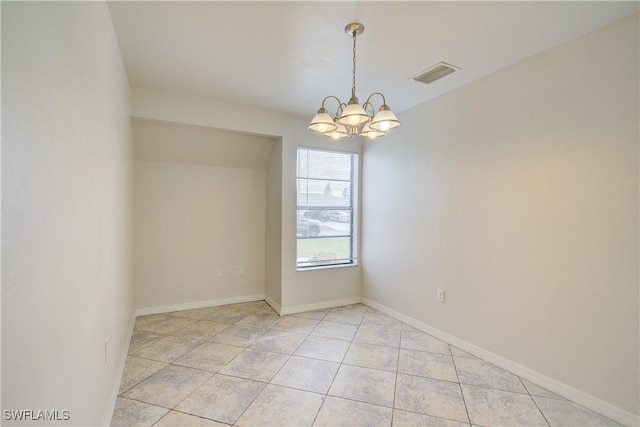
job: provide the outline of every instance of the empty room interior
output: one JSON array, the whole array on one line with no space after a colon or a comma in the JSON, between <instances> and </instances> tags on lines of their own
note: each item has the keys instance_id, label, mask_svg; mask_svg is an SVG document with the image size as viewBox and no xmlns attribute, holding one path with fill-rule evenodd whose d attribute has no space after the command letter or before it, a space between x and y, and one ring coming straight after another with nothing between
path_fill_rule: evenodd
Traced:
<instances>
[{"instance_id":1,"label":"empty room interior","mask_svg":"<svg viewBox=\"0 0 640 427\"><path fill-rule=\"evenodd\" d=\"M512 2L433 2L114 1L44 2L1 1L1 404L3 425L146 426L361 426L637 426L640 422L640 199L640 18L638 1Z\"/></svg>"}]
</instances>

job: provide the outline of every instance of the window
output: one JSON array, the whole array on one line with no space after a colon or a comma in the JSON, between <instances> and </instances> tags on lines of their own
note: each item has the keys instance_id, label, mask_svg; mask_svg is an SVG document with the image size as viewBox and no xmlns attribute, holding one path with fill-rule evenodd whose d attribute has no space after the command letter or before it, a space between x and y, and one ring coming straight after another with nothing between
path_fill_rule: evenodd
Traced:
<instances>
[{"instance_id":1,"label":"window","mask_svg":"<svg viewBox=\"0 0 640 427\"><path fill-rule=\"evenodd\" d=\"M298 147L297 152L297 269L357 264L357 200L358 154L347 152L322 150Z\"/></svg>"}]
</instances>

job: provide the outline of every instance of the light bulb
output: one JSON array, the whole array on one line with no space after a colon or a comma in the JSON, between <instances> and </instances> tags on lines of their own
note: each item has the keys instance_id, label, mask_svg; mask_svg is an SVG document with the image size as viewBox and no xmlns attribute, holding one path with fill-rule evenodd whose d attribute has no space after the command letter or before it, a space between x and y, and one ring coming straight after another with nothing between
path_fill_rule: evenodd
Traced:
<instances>
[{"instance_id":1,"label":"light bulb","mask_svg":"<svg viewBox=\"0 0 640 427\"><path fill-rule=\"evenodd\" d=\"M383 121L379 123L379 127L381 131L385 131L389 130L390 124L388 121Z\"/></svg>"},{"instance_id":2,"label":"light bulb","mask_svg":"<svg viewBox=\"0 0 640 427\"><path fill-rule=\"evenodd\" d=\"M329 125L325 123L322 123L318 124L318 132L323 133L328 131L331 129Z\"/></svg>"},{"instance_id":3,"label":"light bulb","mask_svg":"<svg viewBox=\"0 0 640 427\"><path fill-rule=\"evenodd\" d=\"M339 139L340 139L340 133L338 132L331 132L331 138L336 140Z\"/></svg>"}]
</instances>

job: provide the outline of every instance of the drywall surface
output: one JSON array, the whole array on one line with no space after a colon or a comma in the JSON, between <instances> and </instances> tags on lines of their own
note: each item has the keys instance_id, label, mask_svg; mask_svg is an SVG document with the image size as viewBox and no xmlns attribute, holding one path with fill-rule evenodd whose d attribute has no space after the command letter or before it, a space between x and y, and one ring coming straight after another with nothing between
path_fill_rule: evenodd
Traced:
<instances>
[{"instance_id":1,"label":"drywall surface","mask_svg":"<svg viewBox=\"0 0 640 427\"><path fill-rule=\"evenodd\" d=\"M281 304L284 312L306 309L348 301L359 300L361 293L361 275L360 266L300 272L296 271L296 149L298 145L322 148L336 148L336 142L314 135L306 129L308 118L297 117L266 110L234 104L227 104L205 99L178 95L138 88L132 90L132 116L138 119L162 121L281 138L282 149L281 234L271 233L266 244L269 249L281 245ZM360 140L340 141L340 149L351 151L360 152ZM278 194L270 190L269 194Z\"/></svg>"},{"instance_id":2,"label":"drywall surface","mask_svg":"<svg viewBox=\"0 0 640 427\"><path fill-rule=\"evenodd\" d=\"M639 201L638 14L524 61L401 114L403 126L387 139L366 144L363 156L363 296L634 414L638 415L638 311ZM446 290L446 303L436 302L437 287Z\"/></svg>"},{"instance_id":3,"label":"drywall surface","mask_svg":"<svg viewBox=\"0 0 640 427\"><path fill-rule=\"evenodd\" d=\"M143 161L135 160L134 280L135 286L135 303L137 309L264 294L265 278L265 169L219 167L180 163ZM236 267L244 268L244 274L236 274Z\"/></svg>"},{"instance_id":4,"label":"drywall surface","mask_svg":"<svg viewBox=\"0 0 640 427\"><path fill-rule=\"evenodd\" d=\"M35 418L38 410L58 411L49 414L68 421L28 421L24 424L104 425L108 421L119 382L121 363L133 318L133 295L131 282L132 158L129 112L129 87L106 3L89 2L2 2L2 333L2 405L4 426L17 423L6 419L5 410L32 410Z\"/></svg>"},{"instance_id":5,"label":"drywall surface","mask_svg":"<svg viewBox=\"0 0 640 427\"><path fill-rule=\"evenodd\" d=\"M140 160L191 164L233 168L266 169L274 139L261 136L215 130L209 128L153 121L137 120L133 119L132 123L135 158Z\"/></svg>"},{"instance_id":6,"label":"drywall surface","mask_svg":"<svg viewBox=\"0 0 640 427\"><path fill-rule=\"evenodd\" d=\"M276 141L273 146L268 163L266 175L266 267L265 293L267 300L277 308L282 306L282 294L281 290L282 274L282 245L281 241L282 229L282 141Z\"/></svg>"}]
</instances>

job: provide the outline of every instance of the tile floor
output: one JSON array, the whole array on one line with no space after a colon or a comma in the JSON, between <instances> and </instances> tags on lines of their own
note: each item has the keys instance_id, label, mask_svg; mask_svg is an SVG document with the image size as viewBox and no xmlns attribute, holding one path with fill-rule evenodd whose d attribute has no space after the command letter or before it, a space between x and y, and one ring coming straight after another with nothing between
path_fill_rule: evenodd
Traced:
<instances>
[{"instance_id":1,"label":"tile floor","mask_svg":"<svg viewBox=\"0 0 640 427\"><path fill-rule=\"evenodd\" d=\"M446 343L361 304L280 317L263 301L137 317L112 423L115 426L391 426L601 426L620 425L612 421Z\"/></svg>"}]
</instances>

